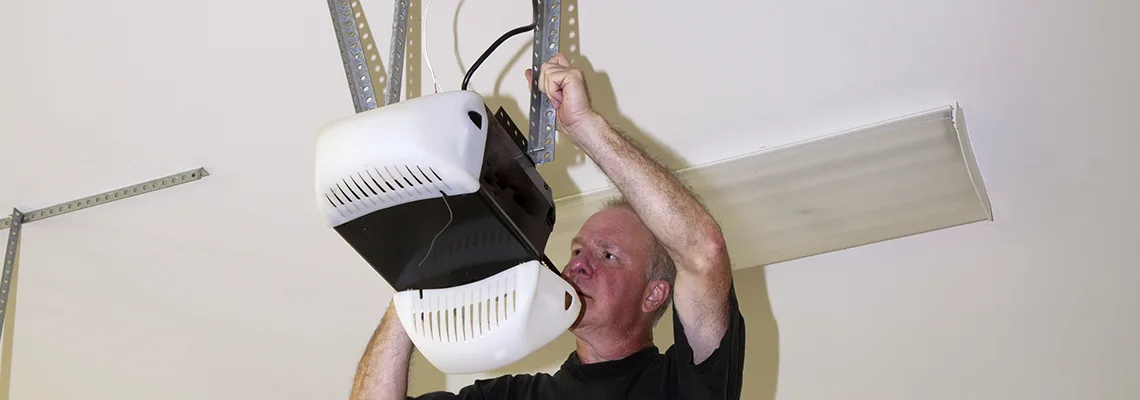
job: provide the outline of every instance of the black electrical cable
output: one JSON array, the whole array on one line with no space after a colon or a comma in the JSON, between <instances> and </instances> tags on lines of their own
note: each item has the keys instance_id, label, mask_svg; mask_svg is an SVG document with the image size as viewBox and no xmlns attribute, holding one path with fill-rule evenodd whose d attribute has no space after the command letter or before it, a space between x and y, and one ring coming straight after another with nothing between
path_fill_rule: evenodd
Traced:
<instances>
[{"instance_id":1,"label":"black electrical cable","mask_svg":"<svg viewBox=\"0 0 1140 400\"><path fill-rule=\"evenodd\" d=\"M519 27L511 30L499 37L472 65L467 72L462 83L461 90L467 90L469 82L475 71L496 48L510 38L534 29L537 25L537 21L539 17L537 0L532 0L533 22L528 25Z\"/></svg>"}]
</instances>

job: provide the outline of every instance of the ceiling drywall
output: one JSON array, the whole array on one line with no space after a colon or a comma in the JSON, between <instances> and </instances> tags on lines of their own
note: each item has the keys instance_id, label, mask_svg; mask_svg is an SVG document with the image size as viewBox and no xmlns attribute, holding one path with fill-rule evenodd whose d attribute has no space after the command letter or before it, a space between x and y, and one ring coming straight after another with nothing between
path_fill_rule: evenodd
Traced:
<instances>
[{"instance_id":1,"label":"ceiling drywall","mask_svg":"<svg viewBox=\"0 0 1140 400\"><path fill-rule=\"evenodd\" d=\"M1140 13L1136 2L827 0L811 2L742 1L713 5L671 0L654 2L578 2L575 64L586 69L597 105L613 122L678 169L958 102L969 116L971 137L996 220L767 267L767 285L779 335L779 398L948 398L1122 399L1140 396L1140 321L1134 289L1140 281L1140 191L1134 183L1140 162L1130 155L1140 143L1130 114L1140 105L1140 32L1130 24ZM391 293L386 284L320 221L312 196L313 142L318 126L353 112L325 2L63 0L54 2L4 2L0 10L0 206L32 209L201 166L212 174L200 181L25 226L15 321L11 398L202 399L252 398L303 399L347 396L355 364ZM463 72L500 33L529 21L527 2L437 0L432 5L427 36L432 62L445 89L457 89ZM519 118L527 91L522 72L530 62L527 35L509 41L479 69L471 86ZM560 196L604 186L606 180L564 141L555 162L542 170ZM391 2L364 1L381 53L386 53Z\"/></svg>"}]
</instances>

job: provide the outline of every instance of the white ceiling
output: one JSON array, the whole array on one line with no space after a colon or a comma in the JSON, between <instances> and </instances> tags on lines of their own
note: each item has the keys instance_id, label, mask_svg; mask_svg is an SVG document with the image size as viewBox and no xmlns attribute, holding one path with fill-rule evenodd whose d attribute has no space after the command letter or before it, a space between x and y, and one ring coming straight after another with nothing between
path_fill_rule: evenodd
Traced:
<instances>
[{"instance_id":1,"label":"white ceiling","mask_svg":"<svg viewBox=\"0 0 1140 400\"><path fill-rule=\"evenodd\" d=\"M1134 176L1140 165L1131 155L1140 144L1132 116L1140 106L1140 30L1129 24L1140 16L1138 2L829 0L808 2L741 1L717 6L672 0L649 3L615 2L580 3L580 66L588 69L598 105L620 126L678 169L959 101L969 118L970 134L993 206L995 222L972 225L767 267L771 306L780 328L780 398L917 398L1135 398L1140 389L1132 378L1140 374L1140 297L1132 292L1140 283L1140 193ZM320 221L312 197L313 139L318 126L353 112L325 2L64 0L53 2L4 2L0 10L0 206L29 210L201 166L212 174L202 181L26 225L22 251L11 390L12 399L66 398L163 399L240 398L307 399L346 396L356 361L391 293L386 284ZM529 20L527 1L469 1L437 0L431 8L430 55L445 89L457 89L466 67L501 33ZM508 41L477 73L472 86L520 120L529 35ZM601 187L606 181L563 142L556 162L542 170L560 196ZM390 1L363 2L382 50L386 54ZM938 378L924 373L938 364Z\"/></svg>"}]
</instances>

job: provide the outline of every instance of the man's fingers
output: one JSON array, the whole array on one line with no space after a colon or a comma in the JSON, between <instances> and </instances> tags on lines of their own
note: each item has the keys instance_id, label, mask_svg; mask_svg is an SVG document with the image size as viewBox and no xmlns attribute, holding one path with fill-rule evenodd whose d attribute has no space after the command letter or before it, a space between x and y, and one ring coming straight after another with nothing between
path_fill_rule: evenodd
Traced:
<instances>
[{"instance_id":1,"label":"man's fingers","mask_svg":"<svg viewBox=\"0 0 1140 400\"><path fill-rule=\"evenodd\" d=\"M540 73L540 80L539 85L541 90L548 95L554 96L556 92L560 91L561 85L560 79L557 78L561 75L562 68L554 65L548 65L543 67Z\"/></svg>"},{"instance_id":2,"label":"man's fingers","mask_svg":"<svg viewBox=\"0 0 1140 400\"><path fill-rule=\"evenodd\" d=\"M557 109L560 104L562 99L561 84L558 79L559 72L557 66L553 68L543 68L540 74L540 80L539 84L543 93L547 94L552 104Z\"/></svg>"},{"instance_id":3,"label":"man's fingers","mask_svg":"<svg viewBox=\"0 0 1140 400\"><path fill-rule=\"evenodd\" d=\"M544 69L541 75L543 80L540 83L544 92L552 96L553 96L560 91L564 74L560 68L554 67L556 68Z\"/></svg>"},{"instance_id":4,"label":"man's fingers","mask_svg":"<svg viewBox=\"0 0 1140 400\"><path fill-rule=\"evenodd\" d=\"M551 58L551 62L555 63L558 65L565 67L569 67L570 63L568 59L563 52L559 52Z\"/></svg>"},{"instance_id":5,"label":"man's fingers","mask_svg":"<svg viewBox=\"0 0 1140 400\"><path fill-rule=\"evenodd\" d=\"M584 85L584 78L580 70L567 68L558 67L542 74L542 80L540 84L543 85L544 90L550 97L553 104L558 108L564 101L565 89L578 85Z\"/></svg>"},{"instance_id":6,"label":"man's fingers","mask_svg":"<svg viewBox=\"0 0 1140 400\"><path fill-rule=\"evenodd\" d=\"M564 72L568 71L569 62L564 53L559 52L553 57L541 65L538 78L539 80L538 84L540 91L549 95L553 95L558 92L566 79ZM527 81L528 87L534 85L534 71L529 68L524 71L524 75ZM552 75L557 75L557 77L552 79Z\"/></svg>"},{"instance_id":7,"label":"man's fingers","mask_svg":"<svg viewBox=\"0 0 1140 400\"><path fill-rule=\"evenodd\" d=\"M538 75L538 82L539 90L548 96L552 104L555 108L559 108L564 100L563 88L576 84L581 84L584 78L580 71L576 69L569 68L569 62L564 53L558 53L553 57L542 65ZM526 74L528 78L533 79L533 71L528 71Z\"/></svg>"},{"instance_id":8,"label":"man's fingers","mask_svg":"<svg viewBox=\"0 0 1140 400\"><path fill-rule=\"evenodd\" d=\"M561 97L560 89L555 82L552 81L551 76L549 72L544 71L544 72L540 74L539 89L543 93L549 98L552 104L557 108L560 103Z\"/></svg>"}]
</instances>

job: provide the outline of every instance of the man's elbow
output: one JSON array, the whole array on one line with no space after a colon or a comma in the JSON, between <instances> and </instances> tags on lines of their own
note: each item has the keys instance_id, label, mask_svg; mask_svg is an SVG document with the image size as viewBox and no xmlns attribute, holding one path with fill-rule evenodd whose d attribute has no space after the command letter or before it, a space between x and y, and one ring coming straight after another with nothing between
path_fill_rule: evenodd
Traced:
<instances>
[{"instance_id":1,"label":"man's elbow","mask_svg":"<svg viewBox=\"0 0 1140 400\"><path fill-rule=\"evenodd\" d=\"M686 264L695 272L702 275L727 273L731 271L726 242L719 224L713 221L703 229L693 235L692 250L689 254L689 260Z\"/></svg>"}]
</instances>

